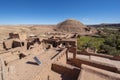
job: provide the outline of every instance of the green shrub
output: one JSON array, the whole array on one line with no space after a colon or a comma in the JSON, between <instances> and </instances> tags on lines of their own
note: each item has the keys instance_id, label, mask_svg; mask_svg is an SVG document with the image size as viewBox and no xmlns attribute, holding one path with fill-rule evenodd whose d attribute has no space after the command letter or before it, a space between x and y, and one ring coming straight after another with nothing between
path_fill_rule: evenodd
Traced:
<instances>
[{"instance_id":1,"label":"green shrub","mask_svg":"<svg viewBox=\"0 0 120 80\"><path fill-rule=\"evenodd\" d=\"M104 40L104 38L97 37L85 36L80 36L82 37L78 38L77 43L78 41L77 45L78 43L78 49L82 49L83 46L85 48L90 47L96 47L94 48L99 49L100 45L103 44Z\"/></svg>"}]
</instances>

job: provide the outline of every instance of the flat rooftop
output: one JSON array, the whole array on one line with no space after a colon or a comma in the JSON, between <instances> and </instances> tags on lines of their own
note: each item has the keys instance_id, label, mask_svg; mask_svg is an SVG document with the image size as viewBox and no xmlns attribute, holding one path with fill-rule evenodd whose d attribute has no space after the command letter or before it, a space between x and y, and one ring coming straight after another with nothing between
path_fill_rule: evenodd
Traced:
<instances>
[{"instance_id":1,"label":"flat rooftop","mask_svg":"<svg viewBox=\"0 0 120 80\"><path fill-rule=\"evenodd\" d=\"M9 64L8 65L7 69L6 67L7 72L8 80L34 80L32 79L36 78L37 75L42 74L44 76L50 75L54 74L52 75L58 75L54 73L56 72L52 72L51 69L51 64L52 62L51 57L52 57L58 53L55 49L51 49L41 52L36 53L38 54L33 54L26 57L20 60L12 62ZM37 56L41 62L40 66L39 64L38 66L33 58L36 56Z\"/></svg>"}]
</instances>

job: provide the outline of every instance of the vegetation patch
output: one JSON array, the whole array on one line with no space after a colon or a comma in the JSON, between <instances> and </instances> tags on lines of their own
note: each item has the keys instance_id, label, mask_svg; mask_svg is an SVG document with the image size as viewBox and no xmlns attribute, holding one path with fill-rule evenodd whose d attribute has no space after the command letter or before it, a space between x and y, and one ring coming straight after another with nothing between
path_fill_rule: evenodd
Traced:
<instances>
[{"instance_id":1,"label":"vegetation patch","mask_svg":"<svg viewBox=\"0 0 120 80\"><path fill-rule=\"evenodd\" d=\"M92 48L96 49L98 53L100 53L112 55L116 56L117 54L117 56L120 55L120 31L118 30L119 31L114 30L104 29L103 30L104 33L99 35L99 36L94 37L90 36L82 36L78 38L77 39L78 49L81 50L88 48Z\"/></svg>"},{"instance_id":2,"label":"vegetation patch","mask_svg":"<svg viewBox=\"0 0 120 80\"><path fill-rule=\"evenodd\" d=\"M97 37L85 36L81 36L81 37L77 39L78 44L78 48L79 50L84 49L88 47L92 47L91 48L93 47L97 49L99 49L102 44L103 44L104 40L104 38Z\"/></svg>"}]
</instances>

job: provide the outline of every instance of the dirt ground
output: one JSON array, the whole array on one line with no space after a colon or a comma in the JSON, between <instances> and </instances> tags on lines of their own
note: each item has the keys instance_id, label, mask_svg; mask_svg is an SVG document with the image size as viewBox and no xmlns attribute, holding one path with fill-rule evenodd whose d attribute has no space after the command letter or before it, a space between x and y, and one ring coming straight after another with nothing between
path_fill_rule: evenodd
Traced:
<instances>
[{"instance_id":1,"label":"dirt ground","mask_svg":"<svg viewBox=\"0 0 120 80\"><path fill-rule=\"evenodd\" d=\"M4 26L0 26L0 38L1 36L0 40L5 39L7 36L8 38L8 33L13 32L26 33L30 34L34 33L39 34L39 33L52 32L54 27L53 26L49 26L45 25L47 26L43 25L45 26L39 25L40 26L36 25L37 26L33 25L28 26L26 25L12 25L14 26L10 25L12 26L7 25L9 26L2 25Z\"/></svg>"}]
</instances>

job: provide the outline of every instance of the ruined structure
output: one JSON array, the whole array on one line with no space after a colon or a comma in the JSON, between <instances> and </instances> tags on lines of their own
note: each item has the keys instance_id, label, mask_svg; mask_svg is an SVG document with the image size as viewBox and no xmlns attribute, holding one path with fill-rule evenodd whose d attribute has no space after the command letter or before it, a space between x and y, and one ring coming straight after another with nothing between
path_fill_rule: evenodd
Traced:
<instances>
[{"instance_id":1,"label":"ruined structure","mask_svg":"<svg viewBox=\"0 0 120 80\"><path fill-rule=\"evenodd\" d=\"M120 80L120 58L108 55L91 53L90 51L86 52L84 51L82 52L77 50L77 35L78 37L79 33L70 32L72 33L55 32L45 32L44 35L33 35L17 33L11 33L9 34L9 38L3 41L3 44L4 50L0 52L0 71L3 73L0 73L0 80ZM84 27L82 27L81 31L86 28L90 34L91 28L87 28L82 24L78 23L80 22L75 21L76 23L74 24L79 24ZM65 27L73 24L74 21L68 21L66 25L63 24L64 26Z\"/></svg>"},{"instance_id":2,"label":"ruined structure","mask_svg":"<svg viewBox=\"0 0 120 80\"><path fill-rule=\"evenodd\" d=\"M28 37L24 34L20 34L16 33L16 34L13 33L9 33L9 38L4 41L3 43L4 49L8 50L9 49L19 47L25 46L25 48L30 49L30 46L34 45L36 43L40 44L40 41L38 37L34 36L28 36Z\"/></svg>"}]
</instances>

